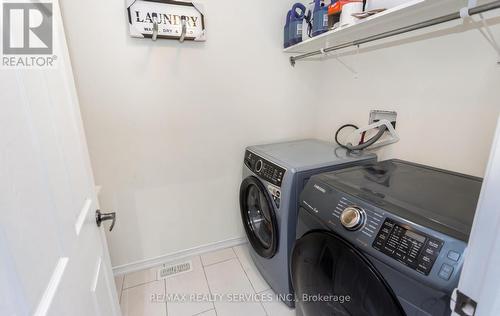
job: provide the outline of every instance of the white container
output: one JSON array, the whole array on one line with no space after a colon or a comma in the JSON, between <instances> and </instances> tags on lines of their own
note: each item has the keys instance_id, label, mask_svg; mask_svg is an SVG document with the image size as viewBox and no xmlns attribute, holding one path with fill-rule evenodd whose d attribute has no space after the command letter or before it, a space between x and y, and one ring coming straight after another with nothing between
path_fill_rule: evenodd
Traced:
<instances>
[{"instance_id":1,"label":"white container","mask_svg":"<svg viewBox=\"0 0 500 316\"><path fill-rule=\"evenodd\" d=\"M365 7L365 11L377 10L382 9L389 9L408 2L410 2L413 0L367 0L366 3Z\"/></svg>"},{"instance_id":2,"label":"white container","mask_svg":"<svg viewBox=\"0 0 500 316\"><path fill-rule=\"evenodd\" d=\"M339 21L340 26L346 26L352 24L353 24L359 19L351 15L354 13L359 13L363 12L363 2L352 2L347 4L343 5L342 10L340 17L340 23Z\"/></svg>"}]
</instances>

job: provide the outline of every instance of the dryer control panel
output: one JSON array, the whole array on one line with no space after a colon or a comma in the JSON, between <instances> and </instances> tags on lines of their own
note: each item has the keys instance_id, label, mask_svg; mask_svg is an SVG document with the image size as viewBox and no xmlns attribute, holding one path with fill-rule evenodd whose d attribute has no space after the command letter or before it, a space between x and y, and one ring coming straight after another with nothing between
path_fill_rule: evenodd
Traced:
<instances>
[{"instance_id":1,"label":"dryer control panel","mask_svg":"<svg viewBox=\"0 0 500 316\"><path fill-rule=\"evenodd\" d=\"M286 171L287 170L247 150L245 154L245 165L251 170L258 176L264 180L269 182L281 188L281 185Z\"/></svg>"},{"instance_id":2,"label":"dryer control panel","mask_svg":"<svg viewBox=\"0 0 500 316\"><path fill-rule=\"evenodd\" d=\"M425 275L429 275L443 245L443 241L433 238L406 225L404 226L391 219L387 218L384 222L373 243L372 247L413 269Z\"/></svg>"}]
</instances>

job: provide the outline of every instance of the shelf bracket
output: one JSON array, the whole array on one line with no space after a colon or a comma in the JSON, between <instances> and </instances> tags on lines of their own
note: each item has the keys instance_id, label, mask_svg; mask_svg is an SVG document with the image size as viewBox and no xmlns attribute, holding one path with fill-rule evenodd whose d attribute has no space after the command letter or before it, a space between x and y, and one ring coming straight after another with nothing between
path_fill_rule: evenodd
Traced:
<instances>
[{"instance_id":1,"label":"shelf bracket","mask_svg":"<svg viewBox=\"0 0 500 316\"><path fill-rule=\"evenodd\" d=\"M487 42L493 48L497 54L497 64L499 64L500 66L500 47L493 34L490 27L487 23L486 20L482 14L479 14L480 17L483 25L483 28L478 29Z\"/></svg>"},{"instance_id":2,"label":"shelf bracket","mask_svg":"<svg viewBox=\"0 0 500 316\"><path fill-rule=\"evenodd\" d=\"M478 30L488 43L494 50L497 54L497 64L500 64L500 46L496 40L483 14L480 13L478 14L482 24L482 26L478 27ZM475 22L471 15L469 13L471 8L475 7L477 3L477 0L468 0L468 6L461 9L460 12L460 17L464 20L469 19L474 22Z\"/></svg>"},{"instance_id":3,"label":"shelf bracket","mask_svg":"<svg viewBox=\"0 0 500 316\"><path fill-rule=\"evenodd\" d=\"M341 60L340 57L339 58L337 54L335 57L335 58L343 67L353 74L355 80L356 79L358 78L358 73L353 67L348 65L345 61Z\"/></svg>"},{"instance_id":4,"label":"shelf bracket","mask_svg":"<svg viewBox=\"0 0 500 316\"><path fill-rule=\"evenodd\" d=\"M334 58L339 63L346 69L353 74L354 79L357 79L358 77L358 73L355 68L351 66L347 63L344 61L340 59L337 52L335 52ZM324 49L320 49L320 51L323 57L325 57L325 58L329 56L328 52ZM359 53L359 45L357 45L357 51L356 58L358 57Z\"/></svg>"}]
</instances>

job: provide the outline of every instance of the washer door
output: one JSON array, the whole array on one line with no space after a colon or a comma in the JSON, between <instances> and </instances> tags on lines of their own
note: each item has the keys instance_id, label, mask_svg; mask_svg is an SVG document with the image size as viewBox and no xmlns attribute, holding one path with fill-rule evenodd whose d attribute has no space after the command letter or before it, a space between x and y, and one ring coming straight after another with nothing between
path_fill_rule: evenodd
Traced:
<instances>
[{"instance_id":1,"label":"washer door","mask_svg":"<svg viewBox=\"0 0 500 316\"><path fill-rule=\"evenodd\" d=\"M274 256L277 250L278 240L278 226L272 201L268 194L264 185L254 176L250 176L243 181L240 188L240 207L243 224L250 242L254 250L261 256L265 258L270 258Z\"/></svg>"},{"instance_id":2,"label":"washer door","mask_svg":"<svg viewBox=\"0 0 500 316\"><path fill-rule=\"evenodd\" d=\"M296 307L299 311L298 315L311 316L351 315L360 316L396 316L405 314L397 298L381 275L365 256L339 236L326 232L314 232L307 234L296 242L292 257L292 280L297 298Z\"/></svg>"}]
</instances>

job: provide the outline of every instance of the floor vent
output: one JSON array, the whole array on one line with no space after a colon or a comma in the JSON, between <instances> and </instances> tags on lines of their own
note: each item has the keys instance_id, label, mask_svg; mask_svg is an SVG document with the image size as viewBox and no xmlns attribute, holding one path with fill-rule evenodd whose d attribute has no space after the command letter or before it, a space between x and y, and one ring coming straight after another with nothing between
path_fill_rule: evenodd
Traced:
<instances>
[{"instance_id":1,"label":"floor vent","mask_svg":"<svg viewBox=\"0 0 500 316\"><path fill-rule=\"evenodd\" d=\"M158 271L158 279L164 279L172 276L190 272L192 271L192 261L185 261L187 262L183 262L173 265L165 265L161 267Z\"/></svg>"}]
</instances>

